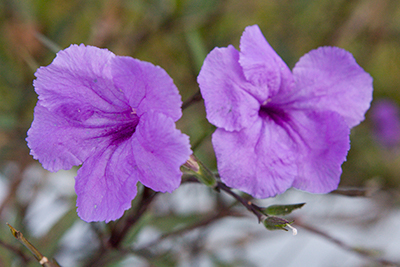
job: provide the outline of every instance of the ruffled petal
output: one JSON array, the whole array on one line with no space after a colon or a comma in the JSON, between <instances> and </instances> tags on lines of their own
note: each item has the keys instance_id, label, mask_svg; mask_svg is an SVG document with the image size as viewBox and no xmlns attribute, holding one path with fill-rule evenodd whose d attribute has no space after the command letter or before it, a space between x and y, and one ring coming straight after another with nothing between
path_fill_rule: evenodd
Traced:
<instances>
[{"instance_id":1,"label":"ruffled petal","mask_svg":"<svg viewBox=\"0 0 400 267\"><path fill-rule=\"evenodd\" d=\"M347 153L350 147L349 142L349 128L339 114L332 112L306 112L295 110L288 110L285 115L287 119L279 121L275 118L262 118L250 127L238 132L228 132L218 128L213 136L212 140L217 159L221 180L229 186L239 189L257 198L271 197L281 193L292 186L299 189L314 193L326 193L336 189L340 180L341 166L346 159Z\"/></svg>"},{"instance_id":2,"label":"ruffled petal","mask_svg":"<svg viewBox=\"0 0 400 267\"><path fill-rule=\"evenodd\" d=\"M228 132L220 128L216 130L212 137L212 141L216 155L221 180L229 186L246 192L257 198L262 198L271 197L284 192L291 186L294 178L297 174L297 165L296 167L297 152L296 145L293 140L283 128L275 123L271 120L264 120L258 119L251 127L235 132Z\"/></svg>"},{"instance_id":3,"label":"ruffled petal","mask_svg":"<svg viewBox=\"0 0 400 267\"><path fill-rule=\"evenodd\" d=\"M35 89L39 96L39 100L43 100L42 105L52 111L61 109L61 106L71 109L74 108L78 111L78 107L85 109L89 109L93 111L98 110L105 112L114 112L127 109L129 104L123 93L115 88L112 81L110 70L110 62L115 56L113 53L105 49L100 49L96 47L80 45L71 45L70 47L59 52L53 62L48 66L39 68L35 74L37 78L34 82ZM75 114L78 118L81 115Z\"/></svg>"},{"instance_id":4,"label":"ruffled petal","mask_svg":"<svg viewBox=\"0 0 400 267\"><path fill-rule=\"evenodd\" d=\"M208 120L217 127L221 127L228 131L239 130L252 124L257 117L260 104L257 99L248 93L255 90L253 85L246 81L241 67L238 62L239 58L239 52L231 45L226 48L216 48L209 53L205 60L198 77L198 81L205 104Z\"/></svg>"},{"instance_id":5,"label":"ruffled petal","mask_svg":"<svg viewBox=\"0 0 400 267\"><path fill-rule=\"evenodd\" d=\"M53 172L62 169L70 169L72 166L79 165L86 159L88 155L97 144L98 140L94 139L92 135L100 134L100 132L94 132L88 133L87 129L81 128L71 127L70 123L63 116L59 116L42 106L42 101L38 101L37 105L34 112L34 119L30 129L28 131L26 140L34 158L39 160L45 169Z\"/></svg>"},{"instance_id":6,"label":"ruffled petal","mask_svg":"<svg viewBox=\"0 0 400 267\"><path fill-rule=\"evenodd\" d=\"M36 159L38 159L45 169L53 172L62 169L66 170L76 165L80 165L87 156L89 152L86 148L90 147L94 147L97 141L88 139L89 143L92 140L92 144L81 146L80 143L78 147L75 138L85 133L84 129L73 129L71 134L65 134L65 132L71 130L68 122L62 117L56 115L41 105L41 101L38 101L34 111L34 119L30 128L28 131L26 140L29 148L31 149L30 154Z\"/></svg>"},{"instance_id":7,"label":"ruffled petal","mask_svg":"<svg viewBox=\"0 0 400 267\"><path fill-rule=\"evenodd\" d=\"M129 100L130 105L134 108L139 116L144 113L150 110L156 111L164 114L170 117L176 122L182 115L181 106L182 102L178 90L170 76L161 68L150 63L141 61L133 58L117 56L112 61L112 73L116 87L123 91Z\"/></svg>"},{"instance_id":8,"label":"ruffled petal","mask_svg":"<svg viewBox=\"0 0 400 267\"><path fill-rule=\"evenodd\" d=\"M342 171L341 166L346 159L347 154L350 147L350 142L349 138L350 130L341 116L337 113L328 111L320 112L315 111L311 112L293 111L291 114L293 126L293 136L298 146L299 157L297 163L299 172L293 183L293 187L313 193L327 193L333 190L337 189Z\"/></svg>"},{"instance_id":9,"label":"ruffled petal","mask_svg":"<svg viewBox=\"0 0 400 267\"><path fill-rule=\"evenodd\" d=\"M342 49L334 47L322 47L308 53L301 58L294 68L293 72L298 90L297 94L291 98L295 107L303 108L335 111L344 117L347 124L350 128L358 124L364 119L364 115L370 105L373 89L371 76L360 67L350 53Z\"/></svg>"},{"instance_id":10,"label":"ruffled petal","mask_svg":"<svg viewBox=\"0 0 400 267\"><path fill-rule=\"evenodd\" d=\"M180 185L182 173L179 167L186 162L191 154L189 138L176 129L173 120L161 113L151 112L143 114L133 138L134 138L132 143L134 156L138 168L134 170L138 173L138 180L144 185L151 188L156 191L165 192L171 192L176 189Z\"/></svg>"},{"instance_id":11,"label":"ruffled petal","mask_svg":"<svg viewBox=\"0 0 400 267\"><path fill-rule=\"evenodd\" d=\"M250 88L249 92L253 95L262 103L277 94L282 94L293 87L293 80L291 71L283 61L271 47L264 37L261 31L257 25L246 27L246 28L242 35L240 43L240 58L239 62L243 69L244 75L248 81L252 83L255 87Z\"/></svg>"},{"instance_id":12,"label":"ruffled petal","mask_svg":"<svg viewBox=\"0 0 400 267\"><path fill-rule=\"evenodd\" d=\"M138 122L138 118L128 113L105 114L82 108L58 110L55 113L42 106L43 101L38 101L37 105L34 112L34 118L31 127L28 131L26 140L34 158L39 160L45 169L53 172L62 169L69 169L73 166L79 165L89 157L101 142L113 143L117 143L129 138Z\"/></svg>"},{"instance_id":13,"label":"ruffled petal","mask_svg":"<svg viewBox=\"0 0 400 267\"><path fill-rule=\"evenodd\" d=\"M42 163L43 167L51 171L56 171L60 169L68 169L75 165L79 165L89 157L96 148L99 143L105 140L110 144L120 142L131 136L134 131L139 119L130 106L128 101L123 93L114 87L110 73L110 61L116 56L107 50L89 46L79 45L74 45L58 53L52 64L46 67L41 67L36 73L37 78L34 82L35 89L39 95L39 101L35 109L34 118L31 128L28 132L28 145L31 149L31 154Z\"/></svg>"},{"instance_id":14,"label":"ruffled petal","mask_svg":"<svg viewBox=\"0 0 400 267\"><path fill-rule=\"evenodd\" d=\"M79 217L86 222L97 221L103 221L107 222L118 219L123 215L124 211L131 207L131 202L136 195L137 191L136 185L138 180L134 175L134 168L136 165L132 156L131 140L127 140L117 145L105 145L100 147L86 160L78 171L76 179L75 188L77 195L77 209Z\"/></svg>"}]
</instances>

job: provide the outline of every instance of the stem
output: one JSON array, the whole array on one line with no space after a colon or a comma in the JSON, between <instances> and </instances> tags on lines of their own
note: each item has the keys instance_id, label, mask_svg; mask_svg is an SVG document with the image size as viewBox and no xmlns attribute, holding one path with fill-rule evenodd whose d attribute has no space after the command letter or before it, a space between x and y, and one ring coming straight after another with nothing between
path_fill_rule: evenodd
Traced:
<instances>
[{"instance_id":1,"label":"stem","mask_svg":"<svg viewBox=\"0 0 400 267\"><path fill-rule=\"evenodd\" d=\"M160 237L153 241L145 245L144 247L133 250L132 252L139 254L162 242L164 240L168 238L176 236L180 236L192 230L206 226L222 218L229 216L236 215L236 214L231 211L229 210L231 209L225 210L222 209L217 213L209 216L200 221L186 227L161 235Z\"/></svg>"},{"instance_id":2,"label":"stem","mask_svg":"<svg viewBox=\"0 0 400 267\"><path fill-rule=\"evenodd\" d=\"M216 188L220 189L220 190L224 191L233 197L237 200L250 211L254 214L255 214L259 221L260 222L261 222L263 217L265 217L259 210L258 206L254 205L251 201L245 199L231 190L231 188L230 188L223 183L219 181L218 180Z\"/></svg>"},{"instance_id":3,"label":"stem","mask_svg":"<svg viewBox=\"0 0 400 267\"><path fill-rule=\"evenodd\" d=\"M138 203L138 208L135 213L130 216L126 218L125 223L120 229L117 223L112 233L108 243L112 248L118 248L123 239L130 229L138 222L149 206L154 199L157 193L146 187L145 186L140 203Z\"/></svg>"},{"instance_id":4,"label":"stem","mask_svg":"<svg viewBox=\"0 0 400 267\"><path fill-rule=\"evenodd\" d=\"M87 262L85 266L91 267L98 266L105 266L108 261L113 260L109 256L112 249L119 250L121 246L121 243L126 235L129 231L141 218L157 194L158 193L146 187L145 187L141 196L141 200L137 205L136 211L129 215L125 220L121 220L117 221L111 231L111 234L109 238L100 248L96 255L91 258L89 262Z\"/></svg>"},{"instance_id":5,"label":"stem","mask_svg":"<svg viewBox=\"0 0 400 267\"><path fill-rule=\"evenodd\" d=\"M54 261L49 261L47 257L43 256L40 251L33 246L23 235L20 231L17 230L13 227L10 224L6 223L10 229L13 236L25 246L33 255L40 264L44 267L60 267L58 263Z\"/></svg>"},{"instance_id":6,"label":"stem","mask_svg":"<svg viewBox=\"0 0 400 267\"><path fill-rule=\"evenodd\" d=\"M1 246L10 251L19 256L22 262L27 265L31 259L31 258L25 255L23 251L18 248L6 243L1 240L0 241L0 246Z\"/></svg>"},{"instance_id":7,"label":"stem","mask_svg":"<svg viewBox=\"0 0 400 267\"><path fill-rule=\"evenodd\" d=\"M316 227L307 224L302 222L302 220L296 220L296 226L301 227L306 230L320 236L329 241L337 245L343 249L357 254L370 260L380 264L380 265L385 266L400 266L400 263L387 260L381 258L377 258L373 256L371 252L366 249L364 249L353 247L338 239L330 235L326 232L316 228Z\"/></svg>"},{"instance_id":8,"label":"stem","mask_svg":"<svg viewBox=\"0 0 400 267\"><path fill-rule=\"evenodd\" d=\"M200 90L198 91L193 95L186 100L184 102L182 105L182 110L183 110L189 107L195 103L200 101L202 98L200 91Z\"/></svg>"},{"instance_id":9,"label":"stem","mask_svg":"<svg viewBox=\"0 0 400 267\"><path fill-rule=\"evenodd\" d=\"M259 222L261 222L265 216L261 211L261 208L254 204L250 201L246 199L232 191L232 189L224 184L224 183L220 181L216 181L214 188L217 191L223 191L232 196L233 197L245 207L254 214L255 214L258 219ZM182 183L189 182L199 182L198 178L194 175L192 176L188 176L183 178Z\"/></svg>"}]
</instances>

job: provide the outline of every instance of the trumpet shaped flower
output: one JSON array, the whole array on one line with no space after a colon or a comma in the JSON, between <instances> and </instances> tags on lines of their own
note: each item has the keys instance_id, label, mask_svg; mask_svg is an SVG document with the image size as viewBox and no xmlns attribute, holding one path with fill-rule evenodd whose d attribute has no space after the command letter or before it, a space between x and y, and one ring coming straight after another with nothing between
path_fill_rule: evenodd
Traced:
<instances>
[{"instance_id":1,"label":"trumpet shaped flower","mask_svg":"<svg viewBox=\"0 0 400 267\"><path fill-rule=\"evenodd\" d=\"M257 25L246 27L240 42L240 52L232 46L224 48L215 48L206 58L199 75L198 80L205 103L208 120L218 128L211 137L221 178L227 185L241 190L259 198L269 197L282 193L291 187L315 193L326 193L337 188L342 170L341 165L345 161L350 145L349 137L350 129L362 121L372 99L372 78L356 62L351 54L342 49L334 47L322 47L312 51L303 56L291 71L266 41Z\"/></svg>"},{"instance_id":2,"label":"trumpet shaped flower","mask_svg":"<svg viewBox=\"0 0 400 267\"><path fill-rule=\"evenodd\" d=\"M37 78L33 83L39 99L34 112L34 120L28 132L27 142L34 158L39 160L46 169L53 172L62 169L69 169L73 166L82 165L77 174L75 188L77 195L77 214L85 221L107 221L115 220L122 216L125 210L130 208L132 200L137 193L137 181L156 191L171 192L179 186L181 179L180 167L188 158L191 153L188 137L175 128L175 123L181 116L181 101L179 93L172 80L163 69L152 64L128 57L117 56L105 49L81 45L72 45L68 48L59 52L54 60L49 66L39 68L35 74Z\"/></svg>"}]
</instances>

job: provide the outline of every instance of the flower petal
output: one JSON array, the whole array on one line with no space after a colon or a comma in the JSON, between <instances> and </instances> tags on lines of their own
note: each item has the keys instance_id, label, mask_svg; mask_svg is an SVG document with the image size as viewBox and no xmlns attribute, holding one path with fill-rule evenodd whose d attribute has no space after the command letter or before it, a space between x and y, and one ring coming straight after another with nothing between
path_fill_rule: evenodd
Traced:
<instances>
[{"instance_id":1,"label":"flower petal","mask_svg":"<svg viewBox=\"0 0 400 267\"><path fill-rule=\"evenodd\" d=\"M291 138L283 128L272 121L258 119L251 127L236 132L229 132L220 128L216 130L212 137L212 141L217 159L218 169L221 176L221 180L229 186L246 192L257 198L262 198L271 197L284 192L292 185L293 180L297 173L296 159L297 157L296 145Z\"/></svg>"},{"instance_id":2,"label":"flower petal","mask_svg":"<svg viewBox=\"0 0 400 267\"><path fill-rule=\"evenodd\" d=\"M259 120L250 127L238 132L228 132L221 129L217 129L212 139L218 163L218 169L222 179L227 185L241 190L248 193L257 198L271 197L283 192L291 186L314 193L326 193L337 188L340 179L341 165L345 160L349 147L349 128L339 114L332 112L308 112L293 110L287 113L287 120L278 122L274 119L264 118Z\"/></svg>"},{"instance_id":3,"label":"flower petal","mask_svg":"<svg viewBox=\"0 0 400 267\"><path fill-rule=\"evenodd\" d=\"M364 118L364 114L369 107L372 99L372 77L360 67L350 53L342 49L334 47L322 47L308 53L301 58L294 68L293 72L298 90L298 95L294 97L297 102L294 106L304 108L335 111L344 117L348 126L351 128L361 122Z\"/></svg>"},{"instance_id":4,"label":"flower petal","mask_svg":"<svg viewBox=\"0 0 400 267\"><path fill-rule=\"evenodd\" d=\"M338 113L327 111L321 112L311 111L313 112L291 111L294 132L293 136L298 144L299 157L298 161L299 173L293 183L293 187L313 193L327 193L337 188L340 180L340 176L342 172L341 166L346 159L347 153L350 148L350 142L349 138L350 130L343 118Z\"/></svg>"},{"instance_id":5,"label":"flower petal","mask_svg":"<svg viewBox=\"0 0 400 267\"><path fill-rule=\"evenodd\" d=\"M239 53L232 45L226 48L216 48L209 53L205 60L198 77L198 81L205 104L208 120L217 127L221 127L228 131L239 130L252 124L257 117L260 104L255 98L247 92L252 91L254 86L247 81L243 75L242 69L238 62L239 58Z\"/></svg>"},{"instance_id":6,"label":"flower petal","mask_svg":"<svg viewBox=\"0 0 400 267\"><path fill-rule=\"evenodd\" d=\"M71 128L70 124L64 117L56 115L41 105L42 101L38 101L37 105L34 112L34 120L31 127L28 132L28 136L26 139L31 150L31 154L35 159L39 159L45 169L52 171L57 171L61 169L70 169L72 166L79 165L85 160L93 148L97 145L98 141L92 138L87 138L87 131L83 128Z\"/></svg>"},{"instance_id":7,"label":"flower petal","mask_svg":"<svg viewBox=\"0 0 400 267\"><path fill-rule=\"evenodd\" d=\"M170 76L160 67L147 62L141 61L133 58L118 56L112 60L112 73L116 87L123 91L129 100L131 107L135 108L137 113L139 116L145 112L151 110L160 112L170 117L176 122L181 117L182 113L180 108L182 103L178 90Z\"/></svg>"},{"instance_id":8,"label":"flower petal","mask_svg":"<svg viewBox=\"0 0 400 267\"><path fill-rule=\"evenodd\" d=\"M240 41L240 58L239 62L243 69L244 75L248 81L255 85L249 93L253 95L262 103L278 93L282 94L284 90L287 90L293 87L293 80L291 71L269 44L264 37L261 31L257 25L246 27Z\"/></svg>"},{"instance_id":9,"label":"flower petal","mask_svg":"<svg viewBox=\"0 0 400 267\"><path fill-rule=\"evenodd\" d=\"M96 107L92 109L100 110L104 112L113 112L128 108L129 104L123 93L117 90L113 85L110 70L110 60L116 56L106 49L100 49L96 47L80 45L71 45L70 47L59 52L53 62L48 67L40 67L35 74L37 78L34 82L35 89L39 96L39 100L43 100L42 105L52 111L56 109L60 109L60 105L78 107Z\"/></svg>"},{"instance_id":10,"label":"flower petal","mask_svg":"<svg viewBox=\"0 0 400 267\"><path fill-rule=\"evenodd\" d=\"M180 185L182 173L179 167L186 162L191 154L190 146L188 137L175 128L175 124L172 119L161 113L151 112L143 114L133 138L134 138L132 143L134 156L137 166L138 179L144 185L151 188L156 191L165 192L172 192Z\"/></svg>"},{"instance_id":11,"label":"flower petal","mask_svg":"<svg viewBox=\"0 0 400 267\"><path fill-rule=\"evenodd\" d=\"M99 147L83 164L79 170L76 179L75 189L77 194L77 209L79 217L86 222L97 221L103 221L107 222L118 219L123 215L124 211L131 207L131 202L136 195L137 191L136 183L138 179L133 175L135 163L132 154L131 140L127 140L117 145L107 145Z\"/></svg>"},{"instance_id":12,"label":"flower petal","mask_svg":"<svg viewBox=\"0 0 400 267\"><path fill-rule=\"evenodd\" d=\"M378 99L380 100L375 100L373 104L369 114L373 125L373 131L378 142L382 145L388 148L392 148L397 146L400 142L400 108L394 100L388 99Z\"/></svg>"},{"instance_id":13,"label":"flower petal","mask_svg":"<svg viewBox=\"0 0 400 267\"><path fill-rule=\"evenodd\" d=\"M100 142L117 143L127 138L133 132L139 118L132 117L129 113L104 114L100 112L96 112L77 107L71 107L67 108L63 106L59 109L53 112L42 106L43 101L39 100L34 112L34 119L28 133L27 141L33 157L41 162L44 168L53 172L62 169L69 169L73 166L79 165L91 155Z\"/></svg>"}]
</instances>

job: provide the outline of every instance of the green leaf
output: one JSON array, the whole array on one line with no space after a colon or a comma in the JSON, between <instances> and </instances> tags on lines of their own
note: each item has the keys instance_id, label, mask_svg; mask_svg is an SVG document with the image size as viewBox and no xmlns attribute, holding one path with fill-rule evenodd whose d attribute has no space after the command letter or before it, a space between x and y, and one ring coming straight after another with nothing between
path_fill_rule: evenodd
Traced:
<instances>
[{"instance_id":1,"label":"green leaf","mask_svg":"<svg viewBox=\"0 0 400 267\"><path fill-rule=\"evenodd\" d=\"M305 204L306 203L298 203L300 204L281 205L273 205L266 207L260 211L266 215L285 215L290 214L293 210L302 208Z\"/></svg>"}]
</instances>

